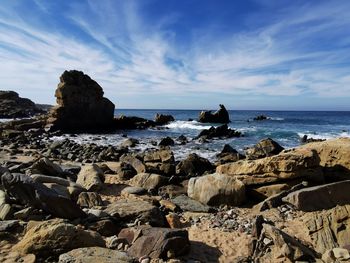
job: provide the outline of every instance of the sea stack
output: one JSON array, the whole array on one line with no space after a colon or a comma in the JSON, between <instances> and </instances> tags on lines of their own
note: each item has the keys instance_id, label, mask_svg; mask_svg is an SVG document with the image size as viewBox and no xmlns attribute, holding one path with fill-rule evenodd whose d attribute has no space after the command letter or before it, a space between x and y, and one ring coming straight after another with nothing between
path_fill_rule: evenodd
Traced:
<instances>
[{"instance_id":1,"label":"sea stack","mask_svg":"<svg viewBox=\"0 0 350 263\"><path fill-rule=\"evenodd\" d=\"M109 100L103 96L104 92L101 86L87 75L80 71L75 70L65 71L60 78L60 82L55 92L56 101L58 105L52 108L46 125L53 130L59 130L69 132L74 132L97 131L112 128L113 124L115 105Z\"/></svg>"},{"instance_id":2,"label":"sea stack","mask_svg":"<svg viewBox=\"0 0 350 263\"><path fill-rule=\"evenodd\" d=\"M213 113L210 112L212 111L204 111L200 112L198 121L204 123L221 123L225 124L230 122L229 115L224 105L221 104L219 105L220 109Z\"/></svg>"}]
</instances>

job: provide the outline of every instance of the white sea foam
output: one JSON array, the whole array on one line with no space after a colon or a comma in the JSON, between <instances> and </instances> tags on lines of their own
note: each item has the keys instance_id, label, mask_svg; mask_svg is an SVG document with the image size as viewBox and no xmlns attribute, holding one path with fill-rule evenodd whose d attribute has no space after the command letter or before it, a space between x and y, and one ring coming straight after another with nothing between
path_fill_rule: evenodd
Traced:
<instances>
[{"instance_id":1,"label":"white sea foam","mask_svg":"<svg viewBox=\"0 0 350 263\"><path fill-rule=\"evenodd\" d=\"M14 120L15 119L0 119L1 124L2 122L6 122Z\"/></svg>"},{"instance_id":2,"label":"white sea foam","mask_svg":"<svg viewBox=\"0 0 350 263\"><path fill-rule=\"evenodd\" d=\"M172 122L165 126L170 129L188 129L201 130L208 129L212 126L204 125L196 121L174 121L176 122Z\"/></svg>"},{"instance_id":3,"label":"white sea foam","mask_svg":"<svg viewBox=\"0 0 350 263\"><path fill-rule=\"evenodd\" d=\"M323 133L319 134L311 133L303 133L299 132L298 135L301 139L304 135L307 135L308 138L319 139L330 139L342 137L350 137L350 133L347 131L341 131L343 132L335 133Z\"/></svg>"},{"instance_id":4,"label":"white sea foam","mask_svg":"<svg viewBox=\"0 0 350 263\"><path fill-rule=\"evenodd\" d=\"M284 118L280 117L268 117L269 120L280 121L286 120Z\"/></svg>"}]
</instances>

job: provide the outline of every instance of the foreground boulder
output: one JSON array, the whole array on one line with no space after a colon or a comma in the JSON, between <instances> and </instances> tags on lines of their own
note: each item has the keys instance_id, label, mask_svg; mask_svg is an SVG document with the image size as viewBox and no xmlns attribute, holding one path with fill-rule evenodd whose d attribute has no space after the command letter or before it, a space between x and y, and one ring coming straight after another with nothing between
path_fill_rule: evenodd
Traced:
<instances>
[{"instance_id":1,"label":"foreground boulder","mask_svg":"<svg viewBox=\"0 0 350 263\"><path fill-rule=\"evenodd\" d=\"M285 149L281 146L275 141L270 138L268 138L262 140L254 146L250 148L245 151L246 157L247 159L251 159L252 160L267 157L278 154Z\"/></svg>"},{"instance_id":2,"label":"foreground boulder","mask_svg":"<svg viewBox=\"0 0 350 263\"><path fill-rule=\"evenodd\" d=\"M69 131L80 132L78 131L101 130L111 128L113 125L114 111L115 107L113 103L106 98L103 97L103 91L101 86L87 75L80 71L73 70L69 71L66 71L61 75L59 83L55 93L58 105L51 109L47 124L54 130Z\"/></svg>"},{"instance_id":3,"label":"foreground boulder","mask_svg":"<svg viewBox=\"0 0 350 263\"><path fill-rule=\"evenodd\" d=\"M141 227L139 228L134 228L124 229L120 232L118 236L122 238L126 238L131 246L128 250L128 254L134 257L139 258L145 256L155 259L161 258L162 259L166 259L173 258L184 255L189 252L190 247L190 243L188 238L188 234L187 230L177 229L161 228Z\"/></svg>"},{"instance_id":4,"label":"foreground boulder","mask_svg":"<svg viewBox=\"0 0 350 263\"><path fill-rule=\"evenodd\" d=\"M62 218L72 219L82 217L86 214L79 208L79 206L69 199L61 195L42 184L34 181L28 176L21 174L16 174L4 173L1 178L2 183L8 195L14 198L18 202L24 205L28 205L37 208L41 209L55 216Z\"/></svg>"},{"instance_id":5,"label":"foreground boulder","mask_svg":"<svg viewBox=\"0 0 350 263\"><path fill-rule=\"evenodd\" d=\"M162 186L166 184L168 181L169 180L165 177L158 174L146 173L140 173L135 176L129 181L130 185L137 187L141 187L148 190L157 189Z\"/></svg>"},{"instance_id":6,"label":"foreground boulder","mask_svg":"<svg viewBox=\"0 0 350 263\"><path fill-rule=\"evenodd\" d=\"M83 166L77 177L77 179L76 183L79 184L85 188L90 191L97 191L101 189L103 187L104 175L103 171L95 164L91 164L93 165L87 165Z\"/></svg>"},{"instance_id":7,"label":"foreground boulder","mask_svg":"<svg viewBox=\"0 0 350 263\"><path fill-rule=\"evenodd\" d=\"M29 99L19 97L18 93L17 93L13 91L0 91L0 118L21 118L30 117L37 114L45 112L35 105L36 104Z\"/></svg>"},{"instance_id":8,"label":"foreground boulder","mask_svg":"<svg viewBox=\"0 0 350 263\"><path fill-rule=\"evenodd\" d=\"M228 123L230 122L229 115L224 105L221 104L219 105L220 109L213 113L210 112L212 111L204 111L200 112L199 116L198 121L204 123Z\"/></svg>"},{"instance_id":9,"label":"foreground boulder","mask_svg":"<svg viewBox=\"0 0 350 263\"><path fill-rule=\"evenodd\" d=\"M214 167L208 160L202 157L201 157L194 153L191 153L188 157L180 162L176 167L176 172L178 175L185 176L199 176L203 174L207 171L211 171Z\"/></svg>"},{"instance_id":10,"label":"foreground boulder","mask_svg":"<svg viewBox=\"0 0 350 263\"><path fill-rule=\"evenodd\" d=\"M47 158L45 157L35 162L32 166L30 170L30 173L33 174L41 174L49 176L58 177L63 177L64 175L64 173L62 169L58 164L54 163Z\"/></svg>"},{"instance_id":11,"label":"foreground boulder","mask_svg":"<svg viewBox=\"0 0 350 263\"><path fill-rule=\"evenodd\" d=\"M135 261L124 252L109 249L100 247L88 247L84 248L77 248L59 256L59 263L93 263L97 262L102 263L132 263Z\"/></svg>"},{"instance_id":12,"label":"foreground boulder","mask_svg":"<svg viewBox=\"0 0 350 263\"><path fill-rule=\"evenodd\" d=\"M284 197L283 201L291 204L299 210L306 211L314 211L333 208L338 205L350 204L350 180L346 180L348 181L343 181L329 184L311 187L298 190L291 193Z\"/></svg>"},{"instance_id":13,"label":"foreground boulder","mask_svg":"<svg viewBox=\"0 0 350 263\"><path fill-rule=\"evenodd\" d=\"M231 163L224 164L217 167L217 173L229 175L242 181L246 185L258 185L270 183L275 183L281 181L285 181L294 179L298 179L302 180L305 179L317 182L323 182L324 179L321 167L319 165L319 159L316 153L312 150L299 148L295 150L256 160L243 160Z\"/></svg>"},{"instance_id":14,"label":"foreground boulder","mask_svg":"<svg viewBox=\"0 0 350 263\"><path fill-rule=\"evenodd\" d=\"M73 225L62 220L56 220L50 220L39 223L28 230L22 240L13 247L13 251L18 251L24 254L33 253L40 257L46 257L54 255L58 255L76 248L85 247L94 247L92 246L104 247L105 243L102 237L98 233L90 231L85 231Z\"/></svg>"},{"instance_id":15,"label":"foreground boulder","mask_svg":"<svg viewBox=\"0 0 350 263\"><path fill-rule=\"evenodd\" d=\"M201 177L191 178L188 184L188 196L193 199L198 201L204 204L215 206L224 205L229 205L236 206L242 204L245 200L245 186L241 181L237 180L232 177L220 174L213 174L207 175Z\"/></svg>"}]
</instances>

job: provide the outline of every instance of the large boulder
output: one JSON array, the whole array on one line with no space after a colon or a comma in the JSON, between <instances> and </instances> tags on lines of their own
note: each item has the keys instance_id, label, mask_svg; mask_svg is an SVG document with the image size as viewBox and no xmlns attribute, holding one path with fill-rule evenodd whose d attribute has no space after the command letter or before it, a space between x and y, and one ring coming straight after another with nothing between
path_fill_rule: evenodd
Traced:
<instances>
[{"instance_id":1,"label":"large boulder","mask_svg":"<svg viewBox=\"0 0 350 263\"><path fill-rule=\"evenodd\" d=\"M64 176L64 172L60 166L58 164L54 163L48 159L49 158L44 157L35 162L30 169L30 173L33 174L41 174L49 176L59 177L63 177Z\"/></svg>"},{"instance_id":2,"label":"large boulder","mask_svg":"<svg viewBox=\"0 0 350 263\"><path fill-rule=\"evenodd\" d=\"M166 115L157 113L155 117L155 120L154 120L157 125L164 125L175 120L173 116L171 115Z\"/></svg>"},{"instance_id":3,"label":"large boulder","mask_svg":"<svg viewBox=\"0 0 350 263\"><path fill-rule=\"evenodd\" d=\"M136 187L140 187L144 188L148 190L157 189L162 186L166 184L168 181L169 180L165 177L158 174L146 173L141 173L134 176L130 181L129 179L129 184Z\"/></svg>"},{"instance_id":4,"label":"large boulder","mask_svg":"<svg viewBox=\"0 0 350 263\"><path fill-rule=\"evenodd\" d=\"M311 187L306 188L290 193L282 199L283 201L291 204L299 210L306 211L315 211L332 208L338 205L350 204L350 180L346 180L348 181L343 181L329 184Z\"/></svg>"},{"instance_id":5,"label":"large boulder","mask_svg":"<svg viewBox=\"0 0 350 263\"><path fill-rule=\"evenodd\" d=\"M217 167L217 173L229 175L242 181L246 185L258 185L282 181L298 179L303 180L303 179L318 182L323 182L324 179L321 167L319 165L319 158L315 151L299 148L293 151L284 152L273 156L255 160L243 160L231 163L224 164Z\"/></svg>"},{"instance_id":6,"label":"large boulder","mask_svg":"<svg viewBox=\"0 0 350 263\"><path fill-rule=\"evenodd\" d=\"M2 175L1 180L7 194L13 198L18 202L24 205L28 205L37 208L41 209L55 216L62 218L72 219L82 217L86 214L79 208L79 206L69 199L59 194L55 191L40 183L36 182L30 177L23 174L16 174L6 173Z\"/></svg>"},{"instance_id":7,"label":"large boulder","mask_svg":"<svg viewBox=\"0 0 350 263\"><path fill-rule=\"evenodd\" d=\"M281 146L275 141L270 138L268 138L262 140L252 147L247 149L245 152L247 160L248 159L257 159L266 157L278 154L285 149Z\"/></svg>"},{"instance_id":8,"label":"large boulder","mask_svg":"<svg viewBox=\"0 0 350 263\"><path fill-rule=\"evenodd\" d=\"M176 167L176 172L178 175L185 176L199 176L203 174L207 171L211 171L214 167L208 160L202 157L201 157L194 153L191 153L187 158L179 162L179 163Z\"/></svg>"},{"instance_id":9,"label":"large boulder","mask_svg":"<svg viewBox=\"0 0 350 263\"><path fill-rule=\"evenodd\" d=\"M45 112L38 107L37 108L36 104L29 99L19 97L18 93L17 93L13 91L0 91L0 118L21 118L30 117L36 114L43 113Z\"/></svg>"},{"instance_id":10,"label":"large boulder","mask_svg":"<svg viewBox=\"0 0 350 263\"><path fill-rule=\"evenodd\" d=\"M134 228L124 229L117 235L121 238L125 238L132 245L128 250L128 254L134 257L139 258L145 256L155 259L159 259L160 258L164 259L173 258L184 255L189 252L190 247L190 243L188 238L188 234L187 230L177 229L161 228L142 227L138 228Z\"/></svg>"},{"instance_id":11,"label":"large boulder","mask_svg":"<svg viewBox=\"0 0 350 263\"><path fill-rule=\"evenodd\" d=\"M13 250L18 251L25 254L29 253L33 253L41 257L46 257L54 255L58 255L76 248L85 247L91 247L96 246L101 247L105 247L105 243L102 237L98 233L90 231L85 231L73 225L62 220L55 219L42 222L39 223L28 230L20 242L13 247Z\"/></svg>"},{"instance_id":12,"label":"large boulder","mask_svg":"<svg viewBox=\"0 0 350 263\"><path fill-rule=\"evenodd\" d=\"M97 191L101 189L103 187L104 175L103 171L95 164L91 164L93 165L87 165L83 166L77 177L77 179L76 183L79 184L85 188L89 191Z\"/></svg>"},{"instance_id":13,"label":"large boulder","mask_svg":"<svg viewBox=\"0 0 350 263\"><path fill-rule=\"evenodd\" d=\"M103 97L103 89L99 84L81 71L72 70L70 71L64 71L60 78L60 82L56 90L55 95L58 105L51 109L47 124L49 126L53 129L56 129L64 131L73 131L75 132L93 130L104 130L113 126L114 112L115 107L113 103L106 98Z\"/></svg>"},{"instance_id":14,"label":"large boulder","mask_svg":"<svg viewBox=\"0 0 350 263\"><path fill-rule=\"evenodd\" d=\"M216 127L212 126L212 127L208 129L202 130L196 138L197 139L206 139L221 138L225 138L240 137L242 136L241 132L231 129L226 125L228 124L226 124Z\"/></svg>"},{"instance_id":15,"label":"large boulder","mask_svg":"<svg viewBox=\"0 0 350 263\"><path fill-rule=\"evenodd\" d=\"M220 109L213 113L210 111L204 111L200 112L198 121L204 123L228 123L230 122L229 115L224 105L221 104L219 105Z\"/></svg>"},{"instance_id":16,"label":"large boulder","mask_svg":"<svg viewBox=\"0 0 350 263\"><path fill-rule=\"evenodd\" d=\"M193 199L198 201L204 204L216 206L221 205L229 205L236 206L242 204L245 200L245 186L241 181L237 180L232 177L220 174L210 174L212 175L207 175L190 179L188 185L188 196Z\"/></svg>"},{"instance_id":17,"label":"large boulder","mask_svg":"<svg viewBox=\"0 0 350 263\"><path fill-rule=\"evenodd\" d=\"M104 248L98 247L88 247L84 248L78 248L70 251L66 253L60 255L58 263L93 263L97 262L102 263L132 263L135 261L129 256L128 256L126 252L121 252L121 251Z\"/></svg>"}]
</instances>

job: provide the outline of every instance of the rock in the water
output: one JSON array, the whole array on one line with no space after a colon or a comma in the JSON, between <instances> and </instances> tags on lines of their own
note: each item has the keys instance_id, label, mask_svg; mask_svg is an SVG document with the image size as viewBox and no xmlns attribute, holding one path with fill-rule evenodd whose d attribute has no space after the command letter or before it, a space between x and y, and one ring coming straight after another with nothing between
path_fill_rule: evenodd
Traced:
<instances>
[{"instance_id":1,"label":"rock in the water","mask_svg":"<svg viewBox=\"0 0 350 263\"><path fill-rule=\"evenodd\" d=\"M214 169L213 165L206 159L197 155L198 154L192 153L185 159L179 163L176 167L176 172L178 175L185 176L199 176L203 174L207 171L210 171Z\"/></svg>"},{"instance_id":2,"label":"rock in the water","mask_svg":"<svg viewBox=\"0 0 350 263\"><path fill-rule=\"evenodd\" d=\"M201 212L206 213L211 211L211 209L210 207L199 202L190 198L186 195L180 195L170 200L179 207L180 207L182 211L197 212Z\"/></svg>"},{"instance_id":3,"label":"rock in the water","mask_svg":"<svg viewBox=\"0 0 350 263\"><path fill-rule=\"evenodd\" d=\"M323 182L324 179L321 167L319 165L319 159L317 155L314 151L306 149L299 148L292 151L278 154L273 156L255 160L243 160L218 166L216 170L219 173L229 175L242 181L246 185L258 185L278 182L284 180L291 180L297 178L311 180L318 182Z\"/></svg>"},{"instance_id":4,"label":"rock in the water","mask_svg":"<svg viewBox=\"0 0 350 263\"><path fill-rule=\"evenodd\" d=\"M155 189L157 189L165 184L169 180L165 177L157 174L145 173L140 173L133 177L129 182L132 186L140 187L144 188L148 190Z\"/></svg>"},{"instance_id":5,"label":"rock in the water","mask_svg":"<svg viewBox=\"0 0 350 263\"><path fill-rule=\"evenodd\" d=\"M91 208L95 206L103 206L103 202L99 194L94 192L82 192L81 194L80 192L78 199L77 204L81 207Z\"/></svg>"},{"instance_id":6,"label":"rock in the water","mask_svg":"<svg viewBox=\"0 0 350 263\"><path fill-rule=\"evenodd\" d=\"M166 115L157 113L155 117L155 123L158 125L164 125L175 120L173 116L171 115Z\"/></svg>"},{"instance_id":7,"label":"rock in the water","mask_svg":"<svg viewBox=\"0 0 350 263\"><path fill-rule=\"evenodd\" d=\"M124 252L119 251L105 248L97 247L89 247L85 248L77 248L59 256L59 260L58 263L97 263L95 262L104 263L132 263L135 261Z\"/></svg>"},{"instance_id":8,"label":"rock in the water","mask_svg":"<svg viewBox=\"0 0 350 263\"><path fill-rule=\"evenodd\" d=\"M247 159L251 159L252 160L266 157L278 154L285 149L281 146L275 141L270 138L268 138L262 140L254 146L250 148L245 151L246 157Z\"/></svg>"},{"instance_id":9,"label":"rock in the water","mask_svg":"<svg viewBox=\"0 0 350 263\"><path fill-rule=\"evenodd\" d=\"M41 174L51 176L63 177L64 175L64 173L62 169L58 164L54 163L47 158L43 158L34 163L30 169L31 174Z\"/></svg>"},{"instance_id":10,"label":"rock in the water","mask_svg":"<svg viewBox=\"0 0 350 263\"><path fill-rule=\"evenodd\" d=\"M113 103L106 98L103 97L103 89L99 84L81 71L72 70L70 71L66 71L61 75L59 83L55 93L58 105L51 109L48 124L52 129L56 129L64 131L72 131L76 132L94 130L103 130L113 127L114 111L115 107Z\"/></svg>"},{"instance_id":11,"label":"rock in the water","mask_svg":"<svg viewBox=\"0 0 350 263\"><path fill-rule=\"evenodd\" d=\"M220 138L224 138L241 137L242 136L241 132L231 129L226 125L228 124L224 124L224 125L216 127L216 128L212 126L211 128L203 130L199 134L196 138L199 139L205 140L207 139Z\"/></svg>"},{"instance_id":12,"label":"rock in the water","mask_svg":"<svg viewBox=\"0 0 350 263\"><path fill-rule=\"evenodd\" d=\"M260 121L269 119L267 116L263 115L259 115L255 117L252 119L255 121Z\"/></svg>"},{"instance_id":13,"label":"rock in the water","mask_svg":"<svg viewBox=\"0 0 350 263\"><path fill-rule=\"evenodd\" d=\"M18 93L17 93L13 91L0 91L0 118L21 118L30 117L36 114L43 113L45 112L35 105L36 104L29 99L19 97Z\"/></svg>"},{"instance_id":14,"label":"rock in the water","mask_svg":"<svg viewBox=\"0 0 350 263\"><path fill-rule=\"evenodd\" d=\"M188 196L204 204L216 206L221 205L229 205L236 206L242 204L245 200L245 186L241 181L237 180L232 177L220 174L212 174L199 177L191 178L188 184Z\"/></svg>"},{"instance_id":15,"label":"rock in the water","mask_svg":"<svg viewBox=\"0 0 350 263\"><path fill-rule=\"evenodd\" d=\"M143 227L141 228L127 229L123 229L118 236L126 238L132 244L128 251L131 256L139 258L145 256L155 259L161 258L162 259L166 259L173 258L184 255L188 253L190 248L190 243L188 238L188 234L187 230L177 229L161 228L157 228Z\"/></svg>"},{"instance_id":16,"label":"rock in the water","mask_svg":"<svg viewBox=\"0 0 350 263\"><path fill-rule=\"evenodd\" d=\"M210 112L212 111L204 111L200 112L198 121L204 123L228 123L230 122L229 115L224 105L221 104L219 105L220 109L213 113Z\"/></svg>"},{"instance_id":17,"label":"rock in the water","mask_svg":"<svg viewBox=\"0 0 350 263\"><path fill-rule=\"evenodd\" d=\"M76 248L87 247L95 247L93 246L105 247L105 242L101 236L98 233L90 231L85 231L73 225L62 220L47 220L49 221L40 222L28 230L22 240L13 247L13 249L25 254L30 253L36 254L37 256L46 257L54 255L58 255Z\"/></svg>"},{"instance_id":18,"label":"rock in the water","mask_svg":"<svg viewBox=\"0 0 350 263\"><path fill-rule=\"evenodd\" d=\"M103 185L104 178L104 174L102 170L95 164L91 164L93 165L87 165L83 166L77 177L77 179L76 183L79 184L85 188L89 191L97 191L101 189Z\"/></svg>"},{"instance_id":19,"label":"rock in the water","mask_svg":"<svg viewBox=\"0 0 350 263\"><path fill-rule=\"evenodd\" d=\"M329 184L311 187L302 189L291 193L282 199L283 201L291 204L299 210L306 211L315 211L332 208L338 205L343 205L350 204L350 194L349 196L350 188L350 180L346 180L348 181L343 181Z\"/></svg>"},{"instance_id":20,"label":"rock in the water","mask_svg":"<svg viewBox=\"0 0 350 263\"><path fill-rule=\"evenodd\" d=\"M28 176L21 174L14 174L6 173L2 175L1 180L4 187L9 196L13 197L19 203L41 209L55 216L63 218L72 219L82 217L86 214L79 208L79 206L69 199L58 194L41 183L35 182Z\"/></svg>"},{"instance_id":21,"label":"rock in the water","mask_svg":"<svg viewBox=\"0 0 350 263\"><path fill-rule=\"evenodd\" d=\"M161 140L158 145L161 146L173 146L175 143L173 139L169 137L166 137L162 139Z\"/></svg>"},{"instance_id":22,"label":"rock in the water","mask_svg":"<svg viewBox=\"0 0 350 263\"><path fill-rule=\"evenodd\" d=\"M149 223L153 226L164 226L164 218L161 213L159 209L155 206L145 201L139 200L125 200L121 199L116 201L108 206L104 211L108 214L120 220L125 223L133 223L137 219L142 223Z\"/></svg>"}]
</instances>

